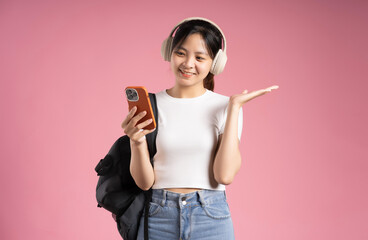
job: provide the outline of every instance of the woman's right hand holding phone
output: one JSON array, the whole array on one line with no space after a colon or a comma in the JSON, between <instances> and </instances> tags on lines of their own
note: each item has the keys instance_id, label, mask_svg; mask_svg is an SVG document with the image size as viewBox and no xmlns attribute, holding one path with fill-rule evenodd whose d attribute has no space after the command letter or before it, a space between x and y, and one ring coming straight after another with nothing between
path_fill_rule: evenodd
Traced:
<instances>
[{"instance_id":1,"label":"woman's right hand holding phone","mask_svg":"<svg viewBox=\"0 0 368 240\"><path fill-rule=\"evenodd\" d=\"M146 140L144 136L154 131L156 130L154 129L150 130L142 129L145 127L149 125L152 121L152 119L149 119L139 124L136 124L147 114L146 111L141 112L135 116L134 116L137 110L137 107L133 107L124 120L120 126L124 129L124 133L131 139L129 140L135 143L141 143Z\"/></svg>"}]
</instances>

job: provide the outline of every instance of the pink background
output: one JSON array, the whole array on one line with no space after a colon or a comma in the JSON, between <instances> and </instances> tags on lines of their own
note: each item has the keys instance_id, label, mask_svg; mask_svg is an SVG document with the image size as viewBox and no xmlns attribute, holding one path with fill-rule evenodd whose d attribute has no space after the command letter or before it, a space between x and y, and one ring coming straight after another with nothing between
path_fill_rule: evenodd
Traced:
<instances>
[{"instance_id":1,"label":"pink background","mask_svg":"<svg viewBox=\"0 0 368 240\"><path fill-rule=\"evenodd\" d=\"M194 0L180 1L37 1L1 0L0 5L1 155L0 239L15 240L27 239L80 240L121 239L109 212L96 208L95 189L97 178L94 167L107 152L114 140L123 134L120 124L128 112L123 90L127 85L144 85L151 93L170 88L175 82L168 63L163 61L160 55L161 44L175 24L187 17L198 16L208 18L219 24L228 39L228 62L224 72L215 78L215 92L230 96L246 89L251 91L279 84L279 89L244 104L244 126L241 144L243 167L227 190L237 239L270 240L368 239L367 151L367 110L368 66L367 1L291 1L200 1Z\"/></svg>"}]
</instances>

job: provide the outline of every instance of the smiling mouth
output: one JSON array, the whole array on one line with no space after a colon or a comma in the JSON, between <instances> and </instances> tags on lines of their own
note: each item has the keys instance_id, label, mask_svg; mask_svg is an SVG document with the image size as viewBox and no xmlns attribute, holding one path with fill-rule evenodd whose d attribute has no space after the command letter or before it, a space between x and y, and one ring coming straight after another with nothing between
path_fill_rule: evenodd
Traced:
<instances>
[{"instance_id":1,"label":"smiling mouth","mask_svg":"<svg viewBox=\"0 0 368 240\"><path fill-rule=\"evenodd\" d=\"M194 73L188 72L182 71L184 70L179 69L180 73L185 77L190 77L194 75L196 74Z\"/></svg>"}]
</instances>

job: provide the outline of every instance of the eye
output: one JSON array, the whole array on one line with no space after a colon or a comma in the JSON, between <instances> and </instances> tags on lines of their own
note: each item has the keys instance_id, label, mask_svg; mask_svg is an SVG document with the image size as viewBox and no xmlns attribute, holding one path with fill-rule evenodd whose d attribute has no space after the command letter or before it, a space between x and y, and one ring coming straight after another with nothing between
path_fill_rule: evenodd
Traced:
<instances>
[{"instance_id":1,"label":"eye","mask_svg":"<svg viewBox=\"0 0 368 240\"><path fill-rule=\"evenodd\" d=\"M185 54L183 52L179 51L175 51L176 54L180 56L183 56Z\"/></svg>"},{"instance_id":2,"label":"eye","mask_svg":"<svg viewBox=\"0 0 368 240\"><path fill-rule=\"evenodd\" d=\"M197 59L200 60L204 60L204 58L198 56Z\"/></svg>"}]
</instances>

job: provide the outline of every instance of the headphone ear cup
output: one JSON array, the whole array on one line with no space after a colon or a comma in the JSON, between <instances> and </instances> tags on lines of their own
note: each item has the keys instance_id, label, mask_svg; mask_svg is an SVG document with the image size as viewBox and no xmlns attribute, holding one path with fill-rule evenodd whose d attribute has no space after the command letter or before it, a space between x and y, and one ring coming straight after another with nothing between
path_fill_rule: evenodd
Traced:
<instances>
[{"instance_id":1,"label":"headphone ear cup","mask_svg":"<svg viewBox=\"0 0 368 240\"><path fill-rule=\"evenodd\" d=\"M173 39L170 35L168 38L163 41L161 48L161 55L164 59L165 61L169 61L170 63L171 57L171 48L173 40Z\"/></svg>"},{"instance_id":2,"label":"headphone ear cup","mask_svg":"<svg viewBox=\"0 0 368 240\"><path fill-rule=\"evenodd\" d=\"M224 69L227 61L227 57L226 53L221 50L223 49L220 49L217 53L213 61L210 72L215 75L217 75L221 73Z\"/></svg>"}]
</instances>

